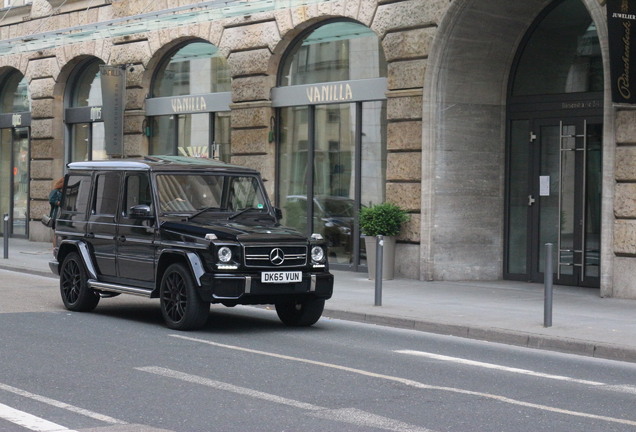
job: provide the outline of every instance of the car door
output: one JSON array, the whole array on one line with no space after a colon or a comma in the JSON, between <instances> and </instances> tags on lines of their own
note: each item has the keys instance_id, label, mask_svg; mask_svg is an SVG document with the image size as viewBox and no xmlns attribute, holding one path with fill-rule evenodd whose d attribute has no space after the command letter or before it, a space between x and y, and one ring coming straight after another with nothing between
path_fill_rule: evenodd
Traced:
<instances>
[{"instance_id":1,"label":"car door","mask_svg":"<svg viewBox=\"0 0 636 432\"><path fill-rule=\"evenodd\" d=\"M118 266L119 278L133 281L137 284L152 283L154 279L155 267L155 250L156 226L155 208L152 198L149 175L147 172L126 172L124 178L124 182L117 240Z\"/></svg>"},{"instance_id":2,"label":"car door","mask_svg":"<svg viewBox=\"0 0 636 432\"><path fill-rule=\"evenodd\" d=\"M116 277L117 273L116 264L116 239L117 233L116 216L120 194L121 172L112 171L108 172L97 172L94 177L91 204L87 223L86 240L93 252L99 277L106 281Z\"/></svg>"}]
</instances>

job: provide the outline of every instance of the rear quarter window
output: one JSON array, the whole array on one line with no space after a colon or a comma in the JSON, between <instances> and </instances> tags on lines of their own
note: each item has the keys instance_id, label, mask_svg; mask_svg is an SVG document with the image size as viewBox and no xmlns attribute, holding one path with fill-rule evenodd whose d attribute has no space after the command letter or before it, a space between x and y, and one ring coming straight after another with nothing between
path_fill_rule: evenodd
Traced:
<instances>
[{"instance_id":1,"label":"rear quarter window","mask_svg":"<svg viewBox=\"0 0 636 432\"><path fill-rule=\"evenodd\" d=\"M62 208L65 212L85 214L88 206L91 181L91 177L88 175L70 175L67 182L63 199Z\"/></svg>"}]
</instances>

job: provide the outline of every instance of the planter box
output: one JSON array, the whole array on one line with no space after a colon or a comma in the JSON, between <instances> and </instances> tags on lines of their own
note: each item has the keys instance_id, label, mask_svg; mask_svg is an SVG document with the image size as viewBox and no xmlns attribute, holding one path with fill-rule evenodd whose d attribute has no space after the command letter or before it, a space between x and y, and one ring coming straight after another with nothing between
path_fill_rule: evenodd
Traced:
<instances>
[{"instance_id":1,"label":"planter box","mask_svg":"<svg viewBox=\"0 0 636 432\"><path fill-rule=\"evenodd\" d=\"M396 238L391 236L385 236L383 246L383 268L382 280L390 280L394 279L395 257L395 250ZM365 241L369 281L375 279L376 259L376 237L368 236L364 236Z\"/></svg>"}]
</instances>

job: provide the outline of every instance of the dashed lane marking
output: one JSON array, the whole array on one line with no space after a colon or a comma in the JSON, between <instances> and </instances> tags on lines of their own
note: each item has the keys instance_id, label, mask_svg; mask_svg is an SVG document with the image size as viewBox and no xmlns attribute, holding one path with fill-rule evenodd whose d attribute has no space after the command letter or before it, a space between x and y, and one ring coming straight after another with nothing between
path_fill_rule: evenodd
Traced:
<instances>
[{"instance_id":1,"label":"dashed lane marking","mask_svg":"<svg viewBox=\"0 0 636 432\"><path fill-rule=\"evenodd\" d=\"M169 336L177 338L207 345L265 356L319 366L379 379L400 383L406 386L419 389L443 391L458 394L479 397L498 401L507 404L540 410L542 411L614 423L636 426L636 421L605 416L582 412L567 410L545 405L522 401L499 395L450 387L431 385L408 379L376 373L359 369L313 360L274 353L236 346L218 343L208 340L190 337L178 334L172 334Z\"/></svg>"},{"instance_id":2,"label":"dashed lane marking","mask_svg":"<svg viewBox=\"0 0 636 432\"><path fill-rule=\"evenodd\" d=\"M508 367L506 366L483 362L480 362L462 358L446 356L432 353L410 350L395 350L394 353L404 354L428 358L441 361L455 363L470 366L491 369L506 372L538 377L548 379L563 381L592 386L607 390L624 393L632 394L636 394L636 387L628 385L610 385L602 382L580 379L566 376L549 374L524 369Z\"/></svg>"},{"instance_id":3,"label":"dashed lane marking","mask_svg":"<svg viewBox=\"0 0 636 432\"><path fill-rule=\"evenodd\" d=\"M0 404L0 418L1 418L30 430L40 432L77 432L60 425L22 411L13 408L3 404Z\"/></svg>"},{"instance_id":4,"label":"dashed lane marking","mask_svg":"<svg viewBox=\"0 0 636 432\"><path fill-rule=\"evenodd\" d=\"M124 425L128 423L109 416L101 414L88 410L63 402L40 395L36 394L14 387L1 383L0 384L0 389L14 394L59 408L107 423Z\"/></svg>"},{"instance_id":5,"label":"dashed lane marking","mask_svg":"<svg viewBox=\"0 0 636 432\"><path fill-rule=\"evenodd\" d=\"M310 416L369 428L374 428L397 432L434 432L428 429L377 415L353 408L337 409L331 409L263 392L256 390L214 380L169 369L155 366L136 368L137 370L161 376L175 379L237 394L308 411Z\"/></svg>"}]
</instances>

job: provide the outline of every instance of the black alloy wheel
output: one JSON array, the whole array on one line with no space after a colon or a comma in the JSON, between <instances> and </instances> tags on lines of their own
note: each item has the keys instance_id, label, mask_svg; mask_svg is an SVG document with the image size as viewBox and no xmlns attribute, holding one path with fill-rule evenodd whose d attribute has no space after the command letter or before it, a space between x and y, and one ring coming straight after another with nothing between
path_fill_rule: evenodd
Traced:
<instances>
[{"instance_id":1,"label":"black alloy wheel","mask_svg":"<svg viewBox=\"0 0 636 432\"><path fill-rule=\"evenodd\" d=\"M207 320L209 313L209 303L202 301L197 294L195 285L191 275L184 265L176 263L169 266L163 276L160 288L160 302L162 315L167 326L172 329L179 330L191 330L200 328L204 326Z\"/></svg>"},{"instance_id":2,"label":"black alloy wheel","mask_svg":"<svg viewBox=\"0 0 636 432\"><path fill-rule=\"evenodd\" d=\"M68 310L82 312L88 312L94 310L99 302L100 298L97 293L88 286L86 271L82 259L75 251L67 255L62 264L60 272L60 291L63 303Z\"/></svg>"}]
</instances>

